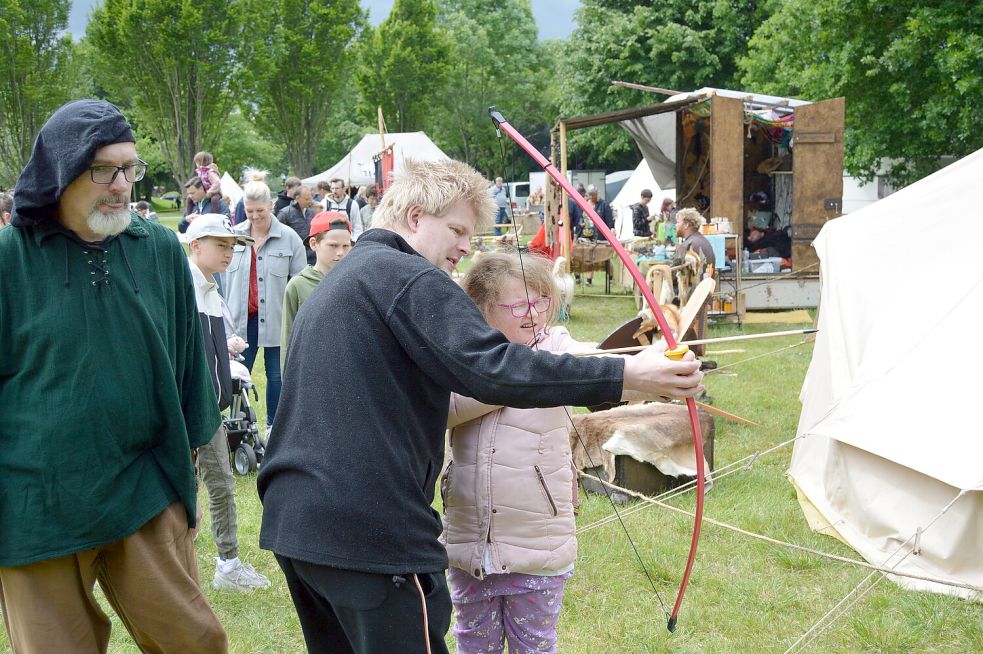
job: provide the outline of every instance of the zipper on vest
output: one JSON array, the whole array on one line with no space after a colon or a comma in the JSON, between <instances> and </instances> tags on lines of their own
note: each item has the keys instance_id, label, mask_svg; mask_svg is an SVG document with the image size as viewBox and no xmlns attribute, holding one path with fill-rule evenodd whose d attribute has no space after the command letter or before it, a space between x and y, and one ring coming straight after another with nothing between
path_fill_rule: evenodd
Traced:
<instances>
[{"instance_id":1,"label":"zipper on vest","mask_svg":"<svg viewBox=\"0 0 983 654\"><path fill-rule=\"evenodd\" d=\"M558 513L557 507L552 497L548 488L544 477L539 466L535 464L534 469L541 485L545 493L551 508L553 517L557 517Z\"/></svg>"}]
</instances>

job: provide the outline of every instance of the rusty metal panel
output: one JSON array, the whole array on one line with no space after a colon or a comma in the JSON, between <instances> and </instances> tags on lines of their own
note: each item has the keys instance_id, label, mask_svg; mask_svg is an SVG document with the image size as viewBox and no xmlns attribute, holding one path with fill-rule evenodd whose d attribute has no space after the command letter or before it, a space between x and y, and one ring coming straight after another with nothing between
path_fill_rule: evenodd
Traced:
<instances>
[{"instance_id":1,"label":"rusty metal panel","mask_svg":"<svg viewBox=\"0 0 983 654\"><path fill-rule=\"evenodd\" d=\"M704 216L708 219L715 217L728 217L736 225L742 224L743 214L744 140L744 100L716 95L712 99L711 127L710 196L710 206Z\"/></svg>"},{"instance_id":2,"label":"rusty metal panel","mask_svg":"<svg viewBox=\"0 0 983 654\"><path fill-rule=\"evenodd\" d=\"M836 98L796 108L793 132L793 199L792 220L793 270L800 270L814 265L818 260L810 244L825 222L840 215L843 186L843 158L844 154L843 133L845 110L845 98Z\"/></svg>"}]
</instances>

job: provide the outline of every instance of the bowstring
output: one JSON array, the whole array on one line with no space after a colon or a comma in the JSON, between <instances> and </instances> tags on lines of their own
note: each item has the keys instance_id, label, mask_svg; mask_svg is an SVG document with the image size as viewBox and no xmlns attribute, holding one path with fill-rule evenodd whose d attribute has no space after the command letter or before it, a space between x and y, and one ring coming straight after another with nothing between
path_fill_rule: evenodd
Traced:
<instances>
[{"instance_id":1,"label":"bowstring","mask_svg":"<svg viewBox=\"0 0 983 654\"><path fill-rule=\"evenodd\" d=\"M653 579L633 539L630 534L613 498L611 491L606 485L600 484L609 503L648 582L659 602L666 619L670 619L670 612L657 588ZM511 189L506 183L507 212L516 241L516 250L520 265L520 271L522 275L524 291L526 295L527 306L530 301L530 297L528 285L524 270L524 266L519 238L519 233L512 204ZM562 407L575 434L577 440L592 468L597 468L567 406ZM502 140L501 130L496 130L498 138L503 173L507 173L507 167L504 144ZM512 170L512 183L514 183L515 168L513 163ZM533 349L538 349L538 339L533 345ZM588 490L584 486L585 494Z\"/></svg>"}]
</instances>

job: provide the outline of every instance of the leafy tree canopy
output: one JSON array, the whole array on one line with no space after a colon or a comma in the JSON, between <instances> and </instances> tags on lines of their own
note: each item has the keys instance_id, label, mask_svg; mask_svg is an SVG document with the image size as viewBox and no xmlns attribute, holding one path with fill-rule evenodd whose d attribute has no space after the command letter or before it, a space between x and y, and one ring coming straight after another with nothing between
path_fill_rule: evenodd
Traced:
<instances>
[{"instance_id":1,"label":"leafy tree canopy","mask_svg":"<svg viewBox=\"0 0 983 654\"><path fill-rule=\"evenodd\" d=\"M74 60L75 49L70 36L64 36L71 2L67 0L3 0L0 4L0 118L0 187L12 187L28 159L37 133L54 110L76 96L82 79L80 68Z\"/></svg>"},{"instance_id":2,"label":"leafy tree canopy","mask_svg":"<svg viewBox=\"0 0 983 654\"><path fill-rule=\"evenodd\" d=\"M251 38L244 41L244 63L243 79L248 92L243 106L263 133L284 144L292 171L302 177L312 175L319 142L329 127L328 116L346 69L351 48L367 17L357 2L339 0L247 0Z\"/></svg>"},{"instance_id":3,"label":"leafy tree canopy","mask_svg":"<svg viewBox=\"0 0 983 654\"><path fill-rule=\"evenodd\" d=\"M869 179L886 163L892 165L890 177L897 184L910 183L938 169L940 156L964 156L983 146L983 119L978 108L983 104L983 32L983 4L975 2L844 0L789 0L754 34L747 57L741 61L745 85L758 91L814 99L845 96L847 112L846 167L853 174Z\"/></svg>"},{"instance_id":4,"label":"leafy tree canopy","mask_svg":"<svg viewBox=\"0 0 983 654\"><path fill-rule=\"evenodd\" d=\"M657 2L632 2L613 0L585 0L578 14L578 27L570 39L560 76L563 91L556 109L562 115L579 115L660 102L664 97L610 86L611 81L620 80L687 92L704 86L735 87L739 78L737 60L746 51L747 43L756 29L773 11L774 0L664 0ZM575 158L589 158L595 164L624 165L635 160L634 147L628 134L616 127L605 127L571 133L570 143Z\"/></svg>"},{"instance_id":5,"label":"leafy tree canopy","mask_svg":"<svg viewBox=\"0 0 983 654\"><path fill-rule=\"evenodd\" d=\"M529 0L442 0L439 5L441 26L449 38L451 66L448 75L447 88L435 117L434 140L449 154L474 166L490 177L502 172L498 137L487 112L488 106L497 105L522 131L541 128L552 120L542 102L542 89L546 86L549 67L543 60Z\"/></svg>"},{"instance_id":6,"label":"leafy tree canopy","mask_svg":"<svg viewBox=\"0 0 983 654\"><path fill-rule=\"evenodd\" d=\"M146 131L156 137L165 158L179 183L192 175L194 154L201 149L214 149L233 105L234 84L239 78L237 66L240 45L243 41L240 0L105 0L105 4L94 11L87 28L86 39L91 43L93 73L110 100L127 109Z\"/></svg>"},{"instance_id":7,"label":"leafy tree canopy","mask_svg":"<svg viewBox=\"0 0 983 654\"><path fill-rule=\"evenodd\" d=\"M403 132L425 129L436 105L443 100L442 92L448 75L450 45L445 34L436 27L436 8L433 0L396 0L388 17L377 29L366 30L360 49L360 61L356 71L356 83L362 95L361 115L371 123L375 120L376 108L382 106L389 130Z\"/></svg>"}]
</instances>

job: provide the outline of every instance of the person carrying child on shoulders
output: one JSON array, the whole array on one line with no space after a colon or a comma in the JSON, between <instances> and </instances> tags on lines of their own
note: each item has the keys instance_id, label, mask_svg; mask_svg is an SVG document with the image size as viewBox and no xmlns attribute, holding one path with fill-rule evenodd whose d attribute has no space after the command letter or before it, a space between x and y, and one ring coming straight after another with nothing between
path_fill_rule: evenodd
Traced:
<instances>
[{"instance_id":1,"label":"person carrying child on shoulders","mask_svg":"<svg viewBox=\"0 0 983 654\"><path fill-rule=\"evenodd\" d=\"M311 223L308 244L316 257L315 265L308 265L295 277L288 282L285 291L281 329L281 370L284 366L293 322L299 309L328 272L349 252L352 246L351 225L347 216L340 211L324 211L315 215Z\"/></svg>"},{"instance_id":2,"label":"person carrying child on shoulders","mask_svg":"<svg viewBox=\"0 0 983 654\"><path fill-rule=\"evenodd\" d=\"M194 158L195 172L201 181L205 191L206 196L210 201L211 207L210 212L215 214L224 213L221 207L223 202L221 188L221 179L218 172L218 168L215 162L212 154L206 151L197 152Z\"/></svg>"},{"instance_id":3,"label":"person carrying child on shoulders","mask_svg":"<svg viewBox=\"0 0 983 654\"><path fill-rule=\"evenodd\" d=\"M206 357L221 412L231 404L232 385L223 307L224 301L218 291L214 275L225 271L231 261L235 244L250 245L254 242L251 237L234 232L227 217L219 214L206 214L199 217L189 226L184 238L188 242L190 251L189 262L200 320L203 330ZM235 499L235 480L233 476L225 427L221 424L210 442L198 449L198 464L202 479L208 491L211 529L218 553L213 588L246 591L270 586L270 580L238 557L237 514Z\"/></svg>"},{"instance_id":4,"label":"person carrying child on shoulders","mask_svg":"<svg viewBox=\"0 0 983 654\"><path fill-rule=\"evenodd\" d=\"M445 514L443 540L449 559L448 579L456 620L453 630L459 654L503 652L507 641L511 652L556 652L556 631L565 583L572 576L577 549L574 509L579 499L569 440L569 407L519 409L485 404L454 392L451 396L448 424L452 457L440 482ZM575 341L564 327L549 327L556 293L548 259L533 254L520 257L513 253L488 253L477 260L462 281L462 288L472 298L489 325L501 331L510 342L558 354L589 350L591 346Z\"/></svg>"}]
</instances>

